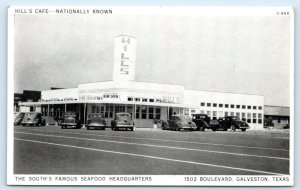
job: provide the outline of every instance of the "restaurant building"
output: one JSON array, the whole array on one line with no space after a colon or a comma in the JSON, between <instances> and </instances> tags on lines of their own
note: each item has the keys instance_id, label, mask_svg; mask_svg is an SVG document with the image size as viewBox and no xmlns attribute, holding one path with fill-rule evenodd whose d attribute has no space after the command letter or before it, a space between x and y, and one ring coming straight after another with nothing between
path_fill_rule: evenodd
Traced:
<instances>
[{"instance_id":1,"label":"restaurant building","mask_svg":"<svg viewBox=\"0 0 300 190\"><path fill-rule=\"evenodd\" d=\"M173 114L179 114L190 115L194 113L206 113L211 119L215 119L226 116L237 116L244 120L249 124L251 129L263 129L264 107L264 97L260 95L254 95L231 93L203 91L188 89L181 85L152 83L135 81L135 69L136 39L130 36L122 35L115 38L114 66L113 75L113 80L98 82L78 84L77 88L45 90L41 92L41 100L33 102L23 102L19 103L25 112L28 107L34 107L34 111L41 112L46 116L53 116L55 119L61 117L65 111L74 111L78 113L81 120L85 123L87 117L89 113L103 113L109 126L116 112L126 112L131 113L135 122L135 127L152 127L154 118L166 120Z\"/></svg>"}]
</instances>

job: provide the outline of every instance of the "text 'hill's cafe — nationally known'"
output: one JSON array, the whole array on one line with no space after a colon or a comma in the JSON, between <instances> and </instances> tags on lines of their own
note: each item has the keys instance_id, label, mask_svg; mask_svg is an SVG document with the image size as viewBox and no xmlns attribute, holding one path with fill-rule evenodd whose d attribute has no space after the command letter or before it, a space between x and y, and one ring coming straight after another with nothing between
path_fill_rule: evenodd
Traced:
<instances>
[{"instance_id":1,"label":"text 'hill's cafe \u2014 nationally known'","mask_svg":"<svg viewBox=\"0 0 300 190\"><path fill-rule=\"evenodd\" d=\"M137 41L135 37L124 35L115 37L113 80L109 81L78 84L77 88L51 90L42 91L41 96L41 101L37 102L22 102L18 104L21 106L20 111L28 111L31 106L37 112L42 112L44 116L51 116L55 118L60 118L67 111L74 111L78 113L80 119L85 123L89 113L103 113L106 119L106 123L109 125L115 114L119 112L127 112L132 115L135 123L135 127L152 127L154 118L162 120L166 120L173 114L181 114L190 115L194 113L205 113L212 119L216 119L226 116L237 116L248 123L251 129L263 129L263 121L264 97L259 95L254 95L230 93L205 91L186 89L183 85L164 84L135 81L136 51L136 45Z\"/></svg>"}]
</instances>

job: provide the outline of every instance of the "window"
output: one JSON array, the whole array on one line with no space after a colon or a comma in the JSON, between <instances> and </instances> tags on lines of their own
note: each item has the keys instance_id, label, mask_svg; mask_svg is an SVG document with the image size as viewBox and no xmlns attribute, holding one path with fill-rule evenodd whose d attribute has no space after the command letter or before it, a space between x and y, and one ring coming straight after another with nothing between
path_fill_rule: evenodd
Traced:
<instances>
[{"instance_id":1,"label":"window","mask_svg":"<svg viewBox=\"0 0 300 190\"><path fill-rule=\"evenodd\" d=\"M281 119L279 115L277 119L278 123L281 123Z\"/></svg>"},{"instance_id":2,"label":"window","mask_svg":"<svg viewBox=\"0 0 300 190\"><path fill-rule=\"evenodd\" d=\"M133 108L131 105L128 105L127 108L127 112L131 114L132 116Z\"/></svg>"},{"instance_id":3,"label":"window","mask_svg":"<svg viewBox=\"0 0 300 190\"><path fill-rule=\"evenodd\" d=\"M142 106L141 111L142 111L141 115L142 113L141 118L142 119L147 119L147 107L146 106Z\"/></svg>"},{"instance_id":4,"label":"window","mask_svg":"<svg viewBox=\"0 0 300 190\"><path fill-rule=\"evenodd\" d=\"M95 113L96 107L94 106L92 106L92 108L91 112L94 113Z\"/></svg>"},{"instance_id":5,"label":"window","mask_svg":"<svg viewBox=\"0 0 300 190\"><path fill-rule=\"evenodd\" d=\"M149 102L154 102L154 99L149 99Z\"/></svg>"},{"instance_id":6,"label":"window","mask_svg":"<svg viewBox=\"0 0 300 190\"><path fill-rule=\"evenodd\" d=\"M240 109L240 105L236 105L236 108L239 109Z\"/></svg>"},{"instance_id":7,"label":"window","mask_svg":"<svg viewBox=\"0 0 300 190\"><path fill-rule=\"evenodd\" d=\"M205 114L205 110L201 110L200 112L201 114Z\"/></svg>"},{"instance_id":8,"label":"window","mask_svg":"<svg viewBox=\"0 0 300 190\"><path fill-rule=\"evenodd\" d=\"M205 106L205 103L203 102L202 101L200 105L202 106Z\"/></svg>"},{"instance_id":9,"label":"window","mask_svg":"<svg viewBox=\"0 0 300 190\"><path fill-rule=\"evenodd\" d=\"M247 113L247 123L251 123L251 113Z\"/></svg>"},{"instance_id":10,"label":"window","mask_svg":"<svg viewBox=\"0 0 300 190\"><path fill-rule=\"evenodd\" d=\"M225 108L228 108L229 106L229 104L225 104Z\"/></svg>"},{"instance_id":11,"label":"window","mask_svg":"<svg viewBox=\"0 0 300 190\"><path fill-rule=\"evenodd\" d=\"M258 109L261 110L262 110L262 106L259 106Z\"/></svg>"},{"instance_id":12,"label":"window","mask_svg":"<svg viewBox=\"0 0 300 190\"><path fill-rule=\"evenodd\" d=\"M109 116L111 119L113 116L113 114L114 110L113 105L110 105L110 109Z\"/></svg>"},{"instance_id":13,"label":"window","mask_svg":"<svg viewBox=\"0 0 300 190\"><path fill-rule=\"evenodd\" d=\"M213 103L213 107L217 107L217 103Z\"/></svg>"},{"instance_id":14,"label":"window","mask_svg":"<svg viewBox=\"0 0 300 190\"><path fill-rule=\"evenodd\" d=\"M228 116L228 112L225 112L225 117Z\"/></svg>"},{"instance_id":15,"label":"window","mask_svg":"<svg viewBox=\"0 0 300 190\"><path fill-rule=\"evenodd\" d=\"M128 97L128 101L133 101L133 98L132 97Z\"/></svg>"},{"instance_id":16,"label":"window","mask_svg":"<svg viewBox=\"0 0 300 190\"><path fill-rule=\"evenodd\" d=\"M211 111L207 111L207 114L210 118L211 114Z\"/></svg>"},{"instance_id":17,"label":"window","mask_svg":"<svg viewBox=\"0 0 300 190\"><path fill-rule=\"evenodd\" d=\"M251 105L250 107L248 104L247 109L251 109Z\"/></svg>"},{"instance_id":18,"label":"window","mask_svg":"<svg viewBox=\"0 0 300 190\"><path fill-rule=\"evenodd\" d=\"M223 117L223 111L219 111L218 113L218 117Z\"/></svg>"},{"instance_id":19,"label":"window","mask_svg":"<svg viewBox=\"0 0 300 190\"><path fill-rule=\"evenodd\" d=\"M230 112L230 115L233 116L234 116L234 112Z\"/></svg>"},{"instance_id":20,"label":"window","mask_svg":"<svg viewBox=\"0 0 300 190\"><path fill-rule=\"evenodd\" d=\"M197 111L193 109L192 108L191 113L195 113Z\"/></svg>"},{"instance_id":21,"label":"window","mask_svg":"<svg viewBox=\"0 0 300 190\"><path fill-rule=\"evenodd\" d=\"M136 111L135 118L138 119L140 118L140 106L136 106Z\"/></svg>"},{"instance_id":22,"label":"window","mask_svg":"<svg viewBox=\"0 0 300 190\"><path fill-rule=\"evenodd\" d=\"M234 108L235 107L232 103L231 106L231 108Z\"/></svg>"},{"instance_id":23,"label":"window","mask_svg":"<svg viewBox=\"0 0 300 190\"><path fill-rule=\"evenodd\" d=\"M244 113L242 113L242 120L245 121L246 121L246 114Z\"/></svg>"},{"instance_id":24,"label":"window","mask_svg":"<svg viewBox=\"0 0 300 190\"><path fill-rule=\"evenodd\" d=\"M257 121L256 117L256 113L254 113L252 114L253 118L253 123L256 123Z\"/></svg>"},{"instance_id":25,"label":"window","mask_svg":"<svg viewBox=\"0 0 300 190\"><path fill-rule=\"evenodd\" d=\"M257 106L253 106L253 109L256 110L257 108Z\"/></svg>"},{"instance_id":26,"label":"window","mask_svg":"<svg viewBox=\"0 0 300 190\"><path fill-rule=\"evenodd\" d=\"M140 100L140 98L135 98L135 101L139 102Z\"/></svg>"},{"instance_id":27,"label":"window","mask_svg":"<svg viewBox=\"0 0 300 190\"><path fill-rule=\"evenodd\" d=\"M217 111L213 111L213 119L217 119Z\"/></svg>"},{"instance_id":28,"label":"window","mask_svg":"<svg viewBox=\"0 0 300 190\"><path fill-rule=\"evenodd\" d=\"M260 113L258 113L258 123L261 124L262 122L262 114Z\"/></svg>"},{"instance_id":29,"label":"window","mask_svg":"<svg viewBox=\"0 0 300 190\"><path fill-rule=\"evenodd\" d=\"M219 104L219 107L222 108L223 106L223 104Z\"/></svg>"},{"instance_id":30,"label":"window","mask_svg":"<svg viewBox=\"0 0 300 190\"><path fill-rule=\"evenodd\" d=\"M244 105L242 105L242 109L245 109L247 107Z\"/></svg>"},{"instance_id":31,"label":"window","mask_svg":"<svg viewBox=\"0 0 300 190\"><path fill-rule=\"evenodd\" d=\"M147 100L148 99L144 98L143 97L142 102L147 102Z\"/></svg>"},{"instance_id":32,"label":"window","mask_svg":"<svg viewBox=\"0 0 300 190\"><path fill-rule=\"evenodd\" d=\"M240 113L238 111L236 114L237 117L240 117Z\"/></svg>"},{"instance_id":33,"label":"window","mask_svg":"<svg viewBox=\"0 0 300 190\"><path fill-rule=\"evenodd\" d=\"M100 106L97 106L96 109L96 113L100 113Z\"/></svg>"},{"instance_id":34,"label":"window","mask_svg":"<svg viewBox=\"0 0 300 190\"><path fill-rule=\"evenodd\" d=\"M207 107L211 107L211 103L207 103Z\"/></svg>"},{"instance_id":35,"label":"window","mask_svg":"<svg viewBox=\"0 0 300 190\"><path fill-rule=\"evenodd\" d=\"M155 118L154 117L154 108L153 107L149 107L149 114L148 118L151 119Z\"/></svg>"},{"instance_id":36,"label":"window","mask_svg":"<svg viewBox=\"0 0 300 190\"><path fill-rule=\"evenodd\" d=\"M156 108L155 110L156 114L156 119L160 119L161 111L161 109L160 108Z\"/></svg>"}]
</instances>

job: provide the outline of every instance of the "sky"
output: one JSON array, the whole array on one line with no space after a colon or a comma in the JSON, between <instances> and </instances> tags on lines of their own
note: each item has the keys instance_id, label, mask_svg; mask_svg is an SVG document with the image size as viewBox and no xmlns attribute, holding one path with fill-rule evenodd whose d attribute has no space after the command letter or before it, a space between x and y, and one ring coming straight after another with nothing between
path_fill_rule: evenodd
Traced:
<instances>
[{"instance_id":1,"label":"sky","mask_svg":"<svg viewBox=\"0 0 300 190\"><path fill-rule=\"evenodd\" d=\"M26 90L47 90L53 87L71 88L76 87L78 83L112 80L114 53L114 37L123 34L136 37L137 41L136 70L136 81L184 85L186 89L264 95L266 105L289 106L290 78L290 40L289 17L263 16L223 17L200 17L168 15L163 16L147 15L139 16L129 15L46 15L42 16L32 15L15 15L14 91L19 92Z\"/></svg>"}]
</instances>

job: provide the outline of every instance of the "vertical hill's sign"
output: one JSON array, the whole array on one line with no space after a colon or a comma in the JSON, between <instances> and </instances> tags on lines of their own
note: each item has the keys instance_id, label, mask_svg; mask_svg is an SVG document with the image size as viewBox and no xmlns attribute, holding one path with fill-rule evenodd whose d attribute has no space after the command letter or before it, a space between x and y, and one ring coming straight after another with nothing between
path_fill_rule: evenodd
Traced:
<instances>
[{"instance_id":1,"label":"vertical hill's sign","mask_svg":"<svg viewBox=\"0 0 300 190\"><path fill-rule=\"evenodd\" d=\"M122 81L126 80L127 81L134 80L135 78L135 71L136 51L136 38L134 37L123 35L122 35L115 37L114 62L114 67L113 80L118 81Z\"/></svg>"}]
</instances>

